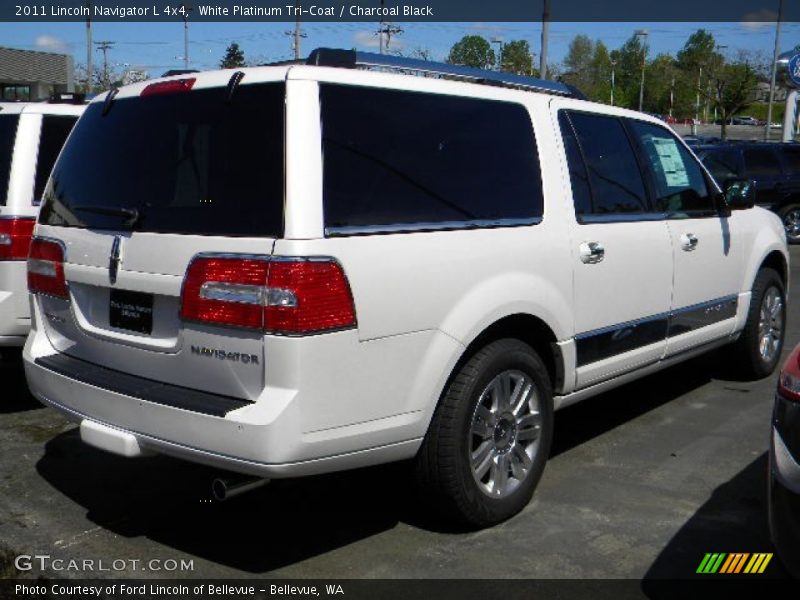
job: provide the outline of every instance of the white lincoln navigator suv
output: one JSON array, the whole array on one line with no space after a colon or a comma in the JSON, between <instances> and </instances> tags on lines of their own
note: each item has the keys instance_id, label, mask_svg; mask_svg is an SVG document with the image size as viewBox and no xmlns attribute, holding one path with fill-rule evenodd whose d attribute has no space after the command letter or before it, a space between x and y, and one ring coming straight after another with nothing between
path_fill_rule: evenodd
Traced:
<instances>
[{"instance_id":1,"label":"white lincoln navigator suv","mask_svg":"<svg viewBox=\"0 0 800 600\"><path fill-rule=\"evenodd\" d=\"M34 327L23 352L28 382L36 397L78 422L86 443L130 457L155 451L262 478L293 477L414 458L420 486L435 505L476 528L496 523L520 511L531 497L549 455L555 410L707 350L726 344L744 372L758 378L773 372L783 343L788 255L782 226L775 214L753 207L748 182L728 181L721 190L687 147L663 123L643 114L588 102L567 85L515 76L353 52L318 50L303 64L190 74L127 86L96 98L80 119L49 180L28 263Z\"/></svg>"}]
</instances>

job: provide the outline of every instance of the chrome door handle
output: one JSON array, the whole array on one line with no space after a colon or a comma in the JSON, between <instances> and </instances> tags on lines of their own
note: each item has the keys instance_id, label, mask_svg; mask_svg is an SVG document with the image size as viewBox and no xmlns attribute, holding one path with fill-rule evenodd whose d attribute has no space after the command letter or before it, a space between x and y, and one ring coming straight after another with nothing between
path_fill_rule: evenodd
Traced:
<instances>
[{"instance_id":1,"label":"chrome door handle","mask_svg":"<svg viewBox=\"0 0 800 600\"><path fill-rule=\"evenodd\" d=\"M583 263L590 264L595 264L601 262L604 258L605 250L603 245L598 242L585 242L580 244L579 251L580 258Z\"/></svg>"},{"instance_id":2,"label":"chrome door handle","mask_svg":"<svg viewBox=\"0 0 800 600\"><path fill-rule=\"evenodd\" d=\"M680 238L681 246L684 251L692 251L696 249L698 245L699 241L697 237L692 233L681 234Z\"/></svg>"}]
</instances>

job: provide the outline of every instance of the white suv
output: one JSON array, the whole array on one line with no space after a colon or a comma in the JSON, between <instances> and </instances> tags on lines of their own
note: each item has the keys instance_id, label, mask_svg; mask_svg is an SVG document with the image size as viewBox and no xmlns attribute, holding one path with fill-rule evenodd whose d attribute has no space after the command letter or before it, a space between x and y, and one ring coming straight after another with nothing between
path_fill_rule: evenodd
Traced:
<instances>
[{"instance_id":1,"label":"white suv","mask_svg":"<svg viewBox=\"0 0 800 600\"><path fill-rule=\"evenodd\" d=\"M50 171L67 136L85 107L77 105L39 103L0 103L0 347L22 346L30 328L30 318L25 265L41 197Z\"/></svg>"},{"instance_id":2,"label":"white suv","mask_svg":"<svg viewBox=\"0 0 800 600\"><path fill-rule=\"evenodd\" d=\"M80 423L84 442L128 457L158 452L265 478L292 477L415 458L420 482L436 505L475 527L496 523L516 513L529 501L549 453L555 410L728 342L745 372L762 377L774 369L783 342L788 255L782 226L775 214L753 207L744 182L731 182L725 196L688 148L662 122L639 113L586 102L561 84L417 61L322 50L300 65L201 73L136 84L95 100L81 118L52 174L28 263L35 322L23 354L29 384L36 397Z\"/></svg>"}]
</instances>

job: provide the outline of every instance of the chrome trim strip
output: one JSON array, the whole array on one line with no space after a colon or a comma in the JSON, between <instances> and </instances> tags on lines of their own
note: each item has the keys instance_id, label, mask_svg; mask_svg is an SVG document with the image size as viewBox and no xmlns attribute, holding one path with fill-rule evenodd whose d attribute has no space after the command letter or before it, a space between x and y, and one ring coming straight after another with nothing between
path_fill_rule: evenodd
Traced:
<instances>
[{"instance_id":1,"label":"chrome trim strip","mask_svg":"<svg viewBox=\"0 0 800 600\"><path fill-rule=\"evenodd\" d=\"M324 231L325 237L339 237L357 235L372 235L437 231L462 230L486 228L516 227L538 225L543 221L542 217L531 217L522 219L500 219L494 220L480 219L465 221L421 222L417 223L355 226L326 227Z\"/></svg>"}]
</instances>

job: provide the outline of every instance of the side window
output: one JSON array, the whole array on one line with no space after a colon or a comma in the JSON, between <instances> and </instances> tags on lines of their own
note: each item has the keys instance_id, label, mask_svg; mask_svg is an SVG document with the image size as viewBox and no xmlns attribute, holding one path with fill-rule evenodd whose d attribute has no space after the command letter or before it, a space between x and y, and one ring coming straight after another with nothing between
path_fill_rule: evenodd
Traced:
<instances>
[{"instance_id":1,"label":"side window","mask_svg":"<svg viewBox=\"0 0 800 600\"><path fill-rule=\"evenodd\" d=\"M780 164L778 157L773 150L766 148L748 148L743 151L746 174L751 177L778 177L782 175Z\"/></svg>"},{"instance_id":2,"label":"side window","mask_svg":"<svg viewBox=\"0 0 800 600\"><path fill-rule=\"evenodd\" d=\"M559 111L559 123L564 143L571 183L575 211L577 215L591 214L592 208L591 190L585 164L571 124L565 112Z\"/></svg>"},{"instance_id":3,"label":"side window","mask_svg":"<svg viewBox=\"0 0 800 600\"><path fill-rule=\"evenodd\" d=\"M586 167L592 195L591 215L608 215L632 213L644 213L650 210L645 187L633 149L621 122L614 117L571 112L569 114ZM576 206L576 212L582 207Z\"/></svg>"},{"instance_id":4,"label":"side window","mask_svg":"<svg viewBox=\"0 0 800 600\"><path fill-rule=\"evenodd\" d=\"M705 175L696 160L683 146L670 131L662 127L641 121L627 120L629 125L647 158L648 171L653 179L656 209L669 213L680 213L715 212L713 198L707 185Z\"/></svg>"},{"instance_id":5,"label":"side window","mask_svg":"<svg viewBox=\"0 0 800 600\"><path fill-rule=\"evenodd\" d=\"M782 148L784 163L789 175L793 177L800 177L800 149L794 148Z\"/></svg>"},{"instance_id":6,"label":"side window","mask_svg":"<svg viewBox=\"0 0 800 600\"><path fill-rule=\"evenodd\" d=\"M399 226L429 225L483 221L523 220L531 222L542 215L543 206L538 154L529 114L523 106L513 103L422 93L322 84L321 91L323 146L323 185L325 224L327 228Z\"/></svg>"},{"instance_id":7,"label":"side window","mask_svg":"<svg viewBox=\"0 0 800 600\"><path fill-rule=\"evenodd\" d=\"M46 116L43 119L41 128L33 200L35 205L40 202L46 183L54 164L66 139L78 118L73 116Z\"/></svg>"},{"instance_id":8,"label":"side window","mask_svg":"<svg viewBox=\"0 0 800 600\"><path fill-rule=\"evenodd\" d=\"M707 152L701 159L704 164L711 174L721 186L727 179L739 177L740 168L738 152L729 150L713 150Z\"/></svg>"}]
</instances>

